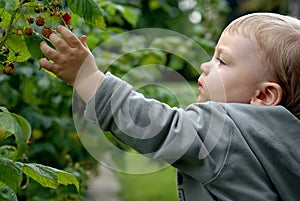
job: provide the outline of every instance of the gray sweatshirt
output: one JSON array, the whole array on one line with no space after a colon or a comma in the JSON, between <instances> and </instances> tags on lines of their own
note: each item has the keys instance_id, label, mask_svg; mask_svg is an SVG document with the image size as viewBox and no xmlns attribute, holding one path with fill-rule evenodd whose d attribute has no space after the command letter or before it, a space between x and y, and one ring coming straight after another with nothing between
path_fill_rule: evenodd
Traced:
<instances>
[{"instance_id":1,"label":"gray sweatshirt","mask_svg":"<svg viewBox=\"0 0 300 201\"><path fill-rule=\"evenodd\" d=\"M300 121L292 114L282 106L255 106L246 104L209 102L192 104L185 109L177 108L172 108L167 105L152 99L147 99L142 95L132 90L130 85L108 73L98 89L94 97L89 101L86 111L86 118L93 120L91 115L95 110L97 122L103 130L112 132L114 136L139 152L153 158L166 161L178 169L178 201L211 201L215 200L230 201L275 201L279 200L290 201L300 200Z\"/></svg>"}]
</instances>

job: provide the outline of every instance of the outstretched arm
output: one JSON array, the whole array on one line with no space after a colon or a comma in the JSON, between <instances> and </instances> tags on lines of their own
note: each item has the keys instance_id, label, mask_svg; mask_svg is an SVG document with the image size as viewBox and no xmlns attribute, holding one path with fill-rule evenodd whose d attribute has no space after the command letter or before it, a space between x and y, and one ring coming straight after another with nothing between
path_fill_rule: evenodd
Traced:
<instances>
[{"instance_id":1,"label":"outstretched arm","mask_svg":"<svg viewBox=\"0 0 300 201\"><path fill-rule=\"evenodd\" d=\"M104 78L104 74L97 68L94 57L91 52L87 46L86 41L86 36L82 36L79 38L69 30L62 26L57 26L57 32L61 34L62 37L59 37L56 33L52 33L49 38L52 43L56 48L56 49L51 48L46 42L41 42L41 51L52 61L50 61L45 58L40 59L39 64L44 68L52 72L56 75L62 80L73 86L81 97L86 102L91 98L100 84Z\"/></svg>"}]
</instances>

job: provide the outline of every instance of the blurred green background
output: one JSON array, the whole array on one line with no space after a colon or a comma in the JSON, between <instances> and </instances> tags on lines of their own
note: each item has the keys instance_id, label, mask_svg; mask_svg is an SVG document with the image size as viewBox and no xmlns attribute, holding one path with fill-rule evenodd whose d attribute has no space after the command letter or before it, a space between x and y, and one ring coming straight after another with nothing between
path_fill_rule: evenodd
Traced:
<instances>
[{"instance_id":1,"label":"blurred green background","mask_svg":"<svg viewBox=\"0 0 300 201\"><path fill-rule=\"evenodd\" d=\"M89 154L82 145L74 127L72 116L72 88L59 80L40 69L36 59L31 59L24 63L17 63L14 74L9 76L0 73L0 105L4 106L11 111L21 115L29 121L32 127L32 137L28 152L28 161L35 162L70 171L77 176L81 183L81 191L78 195L73 187L61 187L55 190L45 189L31 180L27 188L21 189L18 194L20 200L86 200L89 188L89 180L97 175L101 178L101 172L97 172L98 163ZM185 35L197 42L211 56L217 40L224 27L232 20L241 15L257 11L268 11L296 16L300 16L299 0L293 0L169 0L114 0L108 1L96 0L105 12L105 19L107 26L106 32L84 22L80 17L73 15L71 22L74 33L79 36L83 34L88 35L88 44L92 50L106 40L120 33L141 28L161 28L175 31ZM169 167L158 172L144 175L132 175L114 172L113 173L120 185L117 195L121 201L176 201L176 172L174 168ZM139 66L152 63L167 66L179 73L196 89L196 80L200 73L179 57L171 54L152 51L130 53L115 61L108 70L118 76L123 76L132 69ZM178 101L168 91L153 87L143 87L140 91L148 97L155 98L167 103L172 106L178 106ZM185 97L183 102L184 106L196 101L193 97L186 95L187 88L181 87L182 84L170 79L168 85L177 91L176 95ZM97 57L97 63L104 63L110 58L112 53L107 52L103 57ZM178 42L177 46L184 46L183 40ZM170 41L161 40L162 45ZM147 75L150 80L152 75Z\"/></svg>"}]
</instances>

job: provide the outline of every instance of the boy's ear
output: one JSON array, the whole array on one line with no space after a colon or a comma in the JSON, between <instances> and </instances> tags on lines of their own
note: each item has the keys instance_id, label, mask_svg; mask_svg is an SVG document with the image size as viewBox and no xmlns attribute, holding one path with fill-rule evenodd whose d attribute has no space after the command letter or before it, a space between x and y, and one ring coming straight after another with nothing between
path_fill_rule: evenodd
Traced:
<instances>
[{"instance_id":1,"label":"boy's ear","mask_svg":"<svg viewBox=\"0 0 300 201\"><path fill-rule=\"evenodd\" d=\"M265 82L261 85L260 89L258 89L253 97L251 98L250 103L251 104L255 105L268 106L272 106L279 105L279 104L281 101L283 93L281 86L279 84L272 82Z\"/></svg>"}]
</instances>

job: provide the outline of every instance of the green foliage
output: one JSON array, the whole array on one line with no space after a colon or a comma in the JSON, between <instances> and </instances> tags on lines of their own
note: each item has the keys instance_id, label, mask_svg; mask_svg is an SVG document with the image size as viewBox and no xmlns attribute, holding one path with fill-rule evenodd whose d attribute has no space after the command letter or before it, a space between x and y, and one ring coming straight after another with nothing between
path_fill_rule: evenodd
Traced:
<instances>
[{"instance_id":1,"label":"green foliage","mask_svg":"<svg viewBox=\"0 0 300 201\"><path fill-rule=\"evenodd\" d=\"M118 175L122 184L122 188L121 192L122 200L127 201L172 201L177 200L176 179L176 172L175 168L169 167L165 169L154 173L142 175L136 175L120 174Z\"/></svg>"},{"instance_id":2,"label":"green foliage","mask_svg":"<svg viewBox=\"0 0 300 201\"><path fill-rule=\"evenodd\" d=\"M17 160L21 158L25 154L26 150L26 143L29 139L31 135L31 128L29 124L22 116L12 113L8 112L6 108L2 107L0 107L0 126L2 134L1 133L1 138L0 140L3 140L12 135L16 136L15 137L17 146L16 153L14 153L12 158L13 160ZM12 155L10 154L9 154L5 156ZM11 149L14 150L16 149Z\"/></svg>"},{"instance_id":3,"label":"green foliage","mask_svg":"<svg viewBox=\"0 0 300 201\"><path fill-rule=\"evenodd\" d=\"M23 179L23 174L33 179L45 187L53 188L57 188L59 183L65 185L74 184L79 193L79 183L75 176L67 172L50 167L45 166L40 164L32 163L24 163L15 160L26 157L26 153L27 143L31 135L31 128L28 122L24 118L19 115L10 112L4 107L0 107L0 119L1 143L11 136L15 137L16 144L15 148L13 145L7 146L4 142L4 145L0 146L0 173L0 183L1 181L0 190L0 200L17 200L15 193L16 193L21 186L21 183ZM12 154L9 154L10 151L16 152ZM8 152L2 151L7 150Z\"/></svg>"},{"instance_id":4,"label":"green foliage","mask_svg":"<svg viewBox=\"0 0 300 201\"><path fill-rule=\"evenodd\" d=\"M106 30L106 28L103 15L104 15L104 12L94 0L84 0L86 1L78 0L67 0L68 5L72 12L78 15L84 19L89 23L103 30Z\"/></svg>"},{"instance_id":5,"label":"green foliage","mask_svg":"<svg viewBox=\"0 0 300 201\"><path fill-rule=\"evenodd\" d=\"M61 24L71 28L69 22L65 21L64 16L67 12L67 11L71 9L72 13L76 14L84 19L88 23L105 31L106 28L104 20L104 12L94 0L88 0L84 1L78 0L66 0L66 2L59 0L46 0L40 1L36 0L28 1L23 0L5 1L1 0L0 5L0 15L1 19L0 24L0 61L3 69L9 66L10 63L17 62L25 62L32 57L36 59L42 58L43 56L40 50L40 42L44 40L50 44L48 37L43 31L44 28L50 28L51 31L55 30L57 25ZM41 24L37 23L37 18L42 18L44 22ZM5 74L12 74L6 71ZM66 7L65 3L70 7ZM12 71L15 69L12 66Z\"/></svg>"}]
</instances>

